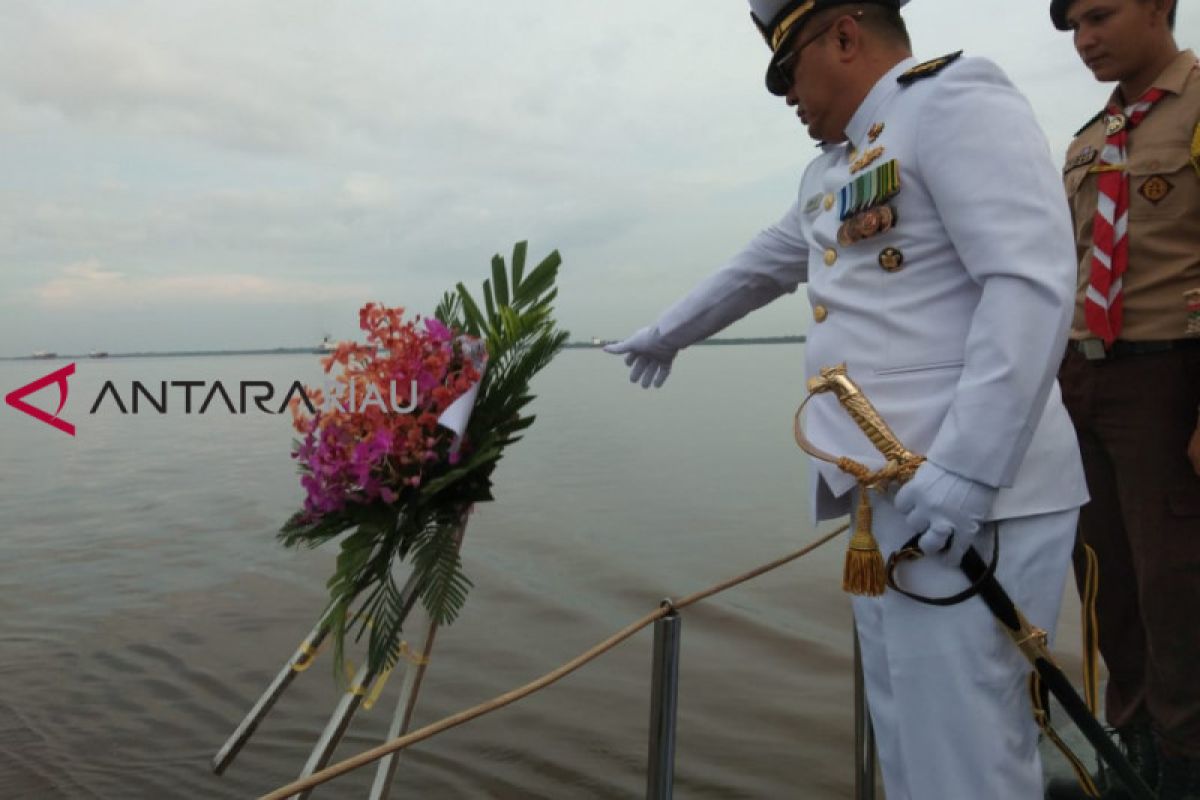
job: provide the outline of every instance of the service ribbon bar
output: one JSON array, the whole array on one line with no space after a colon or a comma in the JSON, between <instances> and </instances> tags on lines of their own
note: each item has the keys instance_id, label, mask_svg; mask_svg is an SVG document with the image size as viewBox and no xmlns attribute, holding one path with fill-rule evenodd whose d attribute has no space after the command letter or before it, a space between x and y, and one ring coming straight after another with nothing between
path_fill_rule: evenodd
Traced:
<instances>
[{"instance_id":1,"label":"service ribbon bar","mask_svg":"<svg viewBox=\"0 0 1200 800\"><path fill-rule=\"evenodd\" d=\"M900 186L899 160L893 159L859 176L839 190L839 218L842 222L865 210L879 206L898 193Z\"/></svg>"}]
</instances>

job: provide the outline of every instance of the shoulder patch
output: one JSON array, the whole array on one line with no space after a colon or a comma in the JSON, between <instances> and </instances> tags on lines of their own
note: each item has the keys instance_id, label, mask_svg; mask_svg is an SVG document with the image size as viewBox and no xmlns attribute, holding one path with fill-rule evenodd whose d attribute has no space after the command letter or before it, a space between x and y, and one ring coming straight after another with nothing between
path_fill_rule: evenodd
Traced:
<instances>
[{"instance_id":1,"label":"shoulder patch","mask_svg":"<svg viewBox=\"0 0 1200 800\"><path fill-rule=\"evenodd\" d=\"M935 75L963 55L963 51L961 50L953 53L936 58L917 65L897 77L897 81L902 85L908 85L918 80Z\"/></svg>"},{"instance_id":2,"label":"shoulder patch","mask_svg":"<svg viewBox=\"0 0 1200 800\"><path fill-rule=\"evenodd\" d=\"M1095 160L1098 155L1098 151L1090 145L1087 145L1074 155L1067 159L1066 163L1062 170L1064 175L1074 169L1089 164Z\"/></svg>"},{"instance_id":3,"label":"shoulder patch","mask_svg":"<svg viewBox=\"0 0 1200 800\"><path fill-rule=\"evenodd\" d=\"M1101 109L1078 130L1075 132L1074 136L1077 137L1081 135L1084 131L1101 118L1105 113L1105 109Z\"/></svg>"}]
</instances>

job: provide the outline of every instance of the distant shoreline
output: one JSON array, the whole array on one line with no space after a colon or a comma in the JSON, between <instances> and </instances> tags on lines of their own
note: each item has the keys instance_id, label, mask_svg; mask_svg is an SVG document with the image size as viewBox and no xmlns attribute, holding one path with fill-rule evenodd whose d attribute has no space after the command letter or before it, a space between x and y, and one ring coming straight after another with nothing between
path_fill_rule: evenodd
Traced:
<instances>
[{"instance_id":1,"label":"distant shoreline","mask_svg":"<svg viewBox=\"0 0 1200 800\"><path fill-rule=\"evenodd\" d=\"M79 360L98 361L122 358L245 356L280 355L297 355L301 354L324 355L323 351L319 352L310 347L291 347L266 349L178 351L115 353L109 353L101 357L96 357L89 354L56 354L52 356L0 356L0 361L48 361L55 362ZM794 336L754 337L711 339L698 343L698 346L719 346L804 343L805 335ZM598 349L611 340L604 340L598 343L590 342L570 342L563 346L567 349Z\"/></svg>"}]
</instances>

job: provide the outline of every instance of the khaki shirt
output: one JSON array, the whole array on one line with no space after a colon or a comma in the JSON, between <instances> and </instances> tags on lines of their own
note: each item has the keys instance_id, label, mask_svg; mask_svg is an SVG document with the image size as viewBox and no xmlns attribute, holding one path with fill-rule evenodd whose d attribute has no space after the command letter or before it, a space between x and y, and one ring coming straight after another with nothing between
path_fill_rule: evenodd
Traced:
<instances>
[{"instance_id":1,"label":"khaki shirt","mask_svg":"<svg viewBox=\"0 0 1200 800\"><path fill-rule=\"evenodd\" d=\"M1168 92L1128 136L1127 155L1130 195L1128 222L1129 259L1124 278L1123 326L1118 338L1126 340L1169 340L1200 337L1200 64L1191 50L1182 51L1152 85ZM1094 171L1105 143L1105 123L1103 113L1082 129L1070 146L1063 173L1066 190L1072 212L1079 265L1076 305L1070 338L1091 338L1084 317L1084 299L1091 271L1093 221L1097 206L1097 175ZM1121 104L1115 93L1110 103Z\"/></svg>"}]
</instances>

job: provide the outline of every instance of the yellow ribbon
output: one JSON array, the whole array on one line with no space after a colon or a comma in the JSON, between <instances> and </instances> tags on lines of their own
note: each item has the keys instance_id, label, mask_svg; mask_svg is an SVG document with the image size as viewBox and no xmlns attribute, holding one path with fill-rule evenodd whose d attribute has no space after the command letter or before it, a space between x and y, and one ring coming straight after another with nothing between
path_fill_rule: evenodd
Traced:
<instances>
[{"instance_id":1,"label":"yellow ribbon","mask_svg":"<svg viewBox=\"0 0 1200 800\"><path fill-rule=\"evenodd\" d=\"M291 668L295 672L299 673L308 669L312 664L324 646L324 641L318 646L314 648L307 639L297 648L301 651L301 655L293 661Z\"/></svg>"},{"instance_id":2,"label":"yellow ribbon","mask_svg":"<svg viewBox=\"0 0 1200 800\"><path fill-rule=\"evenodd\" d=\"M361 684L356 683L350 687L349 692L354 695L364 697L361 707L365 710L370 710L379 698L394 668L385 669L372 684L369 690ZM419 653L410 647L407 641L402 640L397 651L399 657L416 666L424 666L429 663L429 659L425 654ZM346 673L351 674L355 671L353 662L347 659L344 665Z\"/></svg>"}]
</instances>

